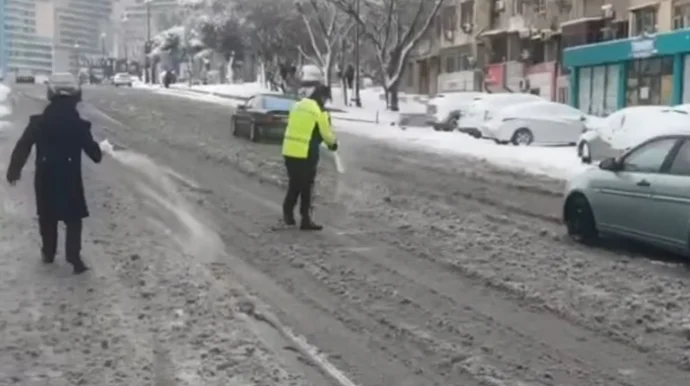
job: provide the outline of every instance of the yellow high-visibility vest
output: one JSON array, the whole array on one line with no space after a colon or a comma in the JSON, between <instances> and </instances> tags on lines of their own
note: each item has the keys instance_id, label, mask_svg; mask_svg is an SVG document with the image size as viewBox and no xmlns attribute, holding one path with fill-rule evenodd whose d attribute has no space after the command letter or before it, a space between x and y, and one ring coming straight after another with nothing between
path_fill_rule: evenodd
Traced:
<instances>
[{"instance_id":1,"label":"yellow high-visibility vest","mask_svg":"<svg viewBox=\"0 0 690 386\"><path fill-rule=\"evenodd\" d=\"M304 159L308 158L312 138L314 134L314 130L318 130L325 143L330 146L336 143L336 138L331 128L330 119L329 114L321 109L314 99L304 98L295 104L289 114L288 122L283 141L282 152L283 156Z\"/></svg>"}]
</instances>

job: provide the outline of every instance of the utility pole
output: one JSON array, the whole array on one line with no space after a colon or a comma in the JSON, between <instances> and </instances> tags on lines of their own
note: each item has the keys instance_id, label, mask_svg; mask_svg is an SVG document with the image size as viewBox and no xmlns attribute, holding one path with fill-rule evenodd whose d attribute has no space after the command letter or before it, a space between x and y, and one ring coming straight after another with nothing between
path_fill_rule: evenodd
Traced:
<instances>
[{"instance_id":1,"label":"utility pole","mask_svg":"<svg viewBox=\"0 0 690 386\"><path fill-rule=\"evenodd\" d=\"M354 86L355 98L355 104L357 107L361 107L360 90L360 25L360 0L356 0L356 7L355 11L357 16L355 32L356 36L355 41L355 82Z\"/></svg>"},{"instance_id":2,"label":"utility pole","mask_svg":"<svg viewBox=\"0 0 690 386\"><path fill-rule=\"evenodd\" d=\"M145 67L145 79L146 83L153 83L151 68L151 61L149 55L151 51L151 27L150 23L151 19L150 14L150 0L145 0L146 8L147 30L146 56L145 61L146 66Z\"/></svg>"}]
</instances>

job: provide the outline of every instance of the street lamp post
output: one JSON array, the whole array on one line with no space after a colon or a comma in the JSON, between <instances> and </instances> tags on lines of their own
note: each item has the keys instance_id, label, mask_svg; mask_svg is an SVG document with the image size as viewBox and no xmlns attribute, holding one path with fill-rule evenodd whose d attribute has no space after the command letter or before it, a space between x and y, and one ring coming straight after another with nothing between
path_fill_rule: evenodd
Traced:
<instances>
[{"instance_id":1,"label":"street lamp post","mask_svg":"<svg viewBox=\"0 0 690 386\"><path fill-rule=\"evenodd\" d=\"M75 64L75 72L77 75L78 77L80 65L79 61L80 51L80 47L79 43L75 43L73 47L74 48Z\"/></svg>"},{"instance_id":2,"label":"street lamp post","mask_svg":"<svg viewBox=\"0 0 690 386\"><path fill-rule=\"evenodd\" d=\"M145 79L146 83L153 83L153 77L152 70L151 61L149 56L151 47L151 21L150 8L151 0L145 0L147 25L146 23L147 31L147 37L146 52L145 65L146 63L145 70Z\"/></svg>"},{"instance_id":3,"label":"street lamp post","mask_svg":"<svg viewBox=\"0 0 690 386\"><path fill-rule=\"evenodd\" d=\"M357 17L355 28L355 32L356 36L355 41L355 82L354 86L355 100L355 104L357 107L361 107L360 90L360 25L360 0L356 0L355 10Z\"/></svg>"},{"instance_id":4,"label":"street lamp post","mask_svg":"<svg viewBox=\"0 0 690 386\"><path fill-rule=\"evenodd\" d=\"M128 50L128 45L126 39L127 39L127 35L125 31L127 31L127 27L126 24L128 23L129 19L127 13L123 14L121 20L124 25L122 26L125 27L121 29L122 46L123 46L125 65L125 72L129 73Z\"/></svg>"}]
</instances>

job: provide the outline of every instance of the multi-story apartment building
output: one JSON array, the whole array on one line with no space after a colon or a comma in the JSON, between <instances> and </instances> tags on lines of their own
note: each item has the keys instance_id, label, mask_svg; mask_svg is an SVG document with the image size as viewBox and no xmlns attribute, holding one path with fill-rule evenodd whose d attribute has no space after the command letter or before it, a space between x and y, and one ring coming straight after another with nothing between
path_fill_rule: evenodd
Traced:
<instances>
[{"instance_id":1,"label":"multi-story apartment building","mask_svg":"<svg viewBox=\"0 0 690 386\"><path fill-rule=\"evenodd\" d=\"M573 96L573 105L587 111L599 113L601 109L602 99L609 101L617 108L634 105L690 103L690 29L690 0L660 0L651 2L642 0L631 0L625 9L605 7L603 18L610 21L625 20L629 25L627 38L566 49L564 53L564 63L572 68Z\"/></svg>"},{"instance_id":2,"label":"multi-story apartment building","mask_svg":"<svg viewBox=\"0 0 690 386\"><path fill-rule=\"evenodd\" d=\"M627 18L609 17L605 10L610 9L616 14L628 15L628 0L451 0L440 13L435 27L416 48L407 67L406 88L412 92L433 93L441 91L482 90L493 92L528 92L540 95L548 99L569 102L579 86L571 87L569 66L564 65L562 58L563 49L609 40L622 38L628 35ZM602 113L616 107L609 103L597 102ZM604 86L609 94L606 100L615 100L618 94L612 94L611 87ZM615 84L612 72L601 84ZM601 100L597 92L594 99Z\"/></svg>"},{"instance_id":3,"label":"multi-story apartment building","mask_svg":"<svg viewBox=\"0 0 690 386\"><path fill-rule=\"evenodd\" d=\"M54 70L59 71L76 71L88 61L92 62L106 55L110 51L109 36L111 31L110 18L112 7L112 0L53 0L55 9L54 14L55 29L54 50Z\"/></svg>"},{"instance_id":4,"label":"multi-story apartment building","mask_svg":"<svg viewBox=\"0 0 690 386\"><path fill-rule=\"evenodd\" d=\"M0 19L2 23L0 34L0 66L4 71L11 72L21 70L28 70L38 74L47 74L51 73L53 56L52 49L52 3L48 0L5 0L0 3Z\"/></svg>"}]
</instances>

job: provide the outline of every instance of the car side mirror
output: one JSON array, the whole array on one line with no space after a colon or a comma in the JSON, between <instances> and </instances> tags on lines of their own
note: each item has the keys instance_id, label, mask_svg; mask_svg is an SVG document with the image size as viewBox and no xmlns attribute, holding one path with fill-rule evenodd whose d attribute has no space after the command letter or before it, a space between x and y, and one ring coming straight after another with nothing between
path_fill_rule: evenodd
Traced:
<instances>
[{"instance_id":1,"label":"car side mirror","mask_svg":"<svg viewBox=\"0 0 690 386\"><path fill-rule=\"evenodd\" d=\"M581 116L580 121L584 122L587 121L587 117L585 116Z\"/></svg>"},{"instance_id":2,"label":"car side mirror","mask_svg":"<svg viewBox=\"0 0 690 386\"><path fill-rule=\"evenodd\" d=\"M622 169L622 165L620 161L616 158L614 157L610 157L612 158L607 158L601 161L599 165L599 168L603 170L612 171L618 171Z\"/></svg>"},{"instance_id":3,"label":"car side mirror","mask_svg":"<svg viewBox=\"0 0 690 386\"><path fill-rule=\"evenodd\" d=\"M242 111L246 110L247 108L247 106L245 105L238 105L237 108L237 110Z\"/></svg>"}]
</instances>

